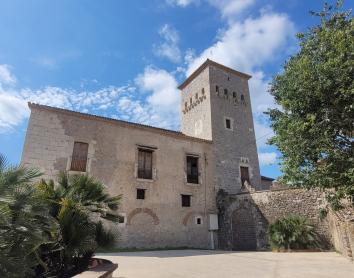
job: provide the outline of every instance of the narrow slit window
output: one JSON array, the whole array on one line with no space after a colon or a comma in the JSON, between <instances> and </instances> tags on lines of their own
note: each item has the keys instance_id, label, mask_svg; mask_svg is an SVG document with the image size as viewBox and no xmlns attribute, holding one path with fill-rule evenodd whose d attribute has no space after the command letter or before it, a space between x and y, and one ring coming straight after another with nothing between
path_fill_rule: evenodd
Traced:
<instances>
[{"instance_id":1,"label":"narrow slit window","mask_svg":"<svg viewBox=\"0 0 354 278\"><path fill-rule=\"evenodd\" d=\"M88 155L88 143L76 142L74 142L74 145L72 157L70 171L86 172L87 159Z\"/></svg>"},{"instance_id":2,"label":"narrow slit window","mask_svg":"<svg viewBox=\"0 0 354 278\"><path fill-rule=\"evenodd\" d=\"M227 129L231 129L231 120L229 119L225 119L225 125Z\"/></svg>"},{"instance_id":3,"label":"narrow slit window","mask_svg":"<svg viewBox=\"0 0 354 278\"><path fill-rule=\"evenodd\" d=\"M138 152L138 178L147 179L152 179L152 161L153 151L144 149L139 149Z\"/></svg>"},{"instance_id":4,"label":"narrow slit window","mask_svg":"<svg viewBox=\"0 0 354 278\"><path fill-rule=\"evenodd\" d=\"M215 89L218 94L219 92L219 87L216 85Z\"/></svg>"},{"instance_id":5,"label":"narrow slit window","mask_svg":"<svg viewBox=\"0 0 354 278\"><path fill-rule=\"evenodd\" d=\"M198 178L199 174L198 163L198 157L194 156L187 156L187 182L190 183L198 184L199 180Z\"/></svg>"}]
</instances>

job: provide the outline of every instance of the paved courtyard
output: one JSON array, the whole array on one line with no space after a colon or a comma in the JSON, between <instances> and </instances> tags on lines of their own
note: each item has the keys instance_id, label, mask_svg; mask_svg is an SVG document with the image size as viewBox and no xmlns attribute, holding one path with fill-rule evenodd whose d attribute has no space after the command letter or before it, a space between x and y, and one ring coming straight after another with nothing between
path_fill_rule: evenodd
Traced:
<instances>
[{"instance_id":1,"label":"paved courtyard","mask_svg":"<svg viewBox=\"0 0 354 278\"><path fill-rule=\"evenodd\" d=\"M312 252L290 253L254 252L238 252L195 250L173 250L169 251L124 252L120 253L98 254L98 257L105 258L119 264L118 268L113 277L118 278L184 278L188 277L197 278L260 278L275 277L290 278L299 277L304 278L317 277L354 278L354 263L333 252L314 253Z\"/></svg>"}]
</instances>

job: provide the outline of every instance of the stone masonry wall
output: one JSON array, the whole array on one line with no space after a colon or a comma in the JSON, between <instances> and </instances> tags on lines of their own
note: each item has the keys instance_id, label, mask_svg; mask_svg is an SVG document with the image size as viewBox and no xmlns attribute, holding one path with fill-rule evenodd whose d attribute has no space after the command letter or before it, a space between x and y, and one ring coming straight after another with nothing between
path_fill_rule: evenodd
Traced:
<instances>
[{"instance_id":1,"label":"stone masonry wall","mask_svg":"<svg viewBox=\"0 0 354 278\"><path fill-rule=\"evenodd\" d=\"M276 219L281 218L290 214L296 214L306 216L315 225L316 229L320 236L324 248L330 248L331 237L328 220L320 220L319 215L319 210L322 206L323 202L323 196L321 192L317 191L310 191L299 189L283 189L274 191L263 191L252 193L248 193L233 195L225 195L218 198L218 202L220 217L219 246L223 249L234 250L264 250L269 248L267 229L270 223L273 223ZM244 225L237 225L240 223Z\"/></svg>"},{"instance_id":2,"label":"stone masonry wall","mask_svg":"<svg viewBox=\"0 0 354 278\"><path fill-rule=\"evenodd\" d=\"M151 248L162 247L181 247L210 248L209 213L216 213L215 198L215 192L212 183L212 146L211 142L188 137L179 133L159 130L148 127L136 126L119 121L111 120L33 104L22 157L22 165L39 168L44 174L44 178L55 178L59 171L69 171L74 142L84 142L89 144L87 167L87 173L101 181L107 186L107 190L113 195L123 194L119 212L125 218L125 222L110 227L120 235L119 247ZM150 146L154 148L153 155L153 180L146 180L137 178L137 159L139 146ZM199 156L199 184L188 184L186 177L186 155L191 153ZM181 207L181 194L191 195L191 207ZM137 199L137 189L145 189L145 200ZM196 218L201 219L201 224L197 223Z\"/></svg>"}]
</instances>

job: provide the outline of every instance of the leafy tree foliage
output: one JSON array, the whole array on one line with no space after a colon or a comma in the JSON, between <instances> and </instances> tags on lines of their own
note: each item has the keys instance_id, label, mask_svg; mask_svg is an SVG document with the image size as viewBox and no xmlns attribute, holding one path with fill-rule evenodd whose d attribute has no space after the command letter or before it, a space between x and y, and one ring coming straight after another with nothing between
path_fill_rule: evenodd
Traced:
<instances>
[{"instance_id":1,"label":"leafy tree foliage","mask_svg":"<svg viewBox=\"0 0 354 278\"><path fill-rule=\"evenodd\" d=\"M326 4L321 12L312 13L320 18L321 22L304 33L298 34L300 49L298 53L291 57L284 67L284 71L274 77L271 87L271 92L280 108L268 110L275 136L269 142L276 145L283 155L282 168L283 173L282 182L293 186L306 187L317 187L325 189L332 189L328 195L328 199L336 210L341 208L343 198L350 198L354 203L354 155L353 150L354 138L354 22L350 11L341 11L341 2L337 2L335 7Z\"/></svg>"},{"instance_id":2,"label":"leafy tree foliage","mask_svg":"<svg viewBox=\"0 0 354 278\"><path fill-rule=\"evenodd\" d=\"M315 231L314 226L310 224L306 218L298 215L291 215L277 220L269 226L269 233L270 241L272 248L285 250L298 249L302 249L313 248L319 246L319 242L317 233Z\"/></svg>"}]
</instances>

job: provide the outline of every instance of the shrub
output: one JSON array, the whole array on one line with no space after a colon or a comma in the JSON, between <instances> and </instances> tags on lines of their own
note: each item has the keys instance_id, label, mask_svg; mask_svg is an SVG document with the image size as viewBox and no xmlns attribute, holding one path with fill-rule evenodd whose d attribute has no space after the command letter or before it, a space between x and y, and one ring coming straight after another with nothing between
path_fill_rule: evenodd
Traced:
<instances>
[{"instance_id":1,"label":"shrub","mask_svg":"<svg viewBox=\"0 0 354 278\"><path fill-rule=\"evenodd\" d=\"M90 260L97 248L110 246L116 242L117 236L108 229L103 222L118 222L118 216L115 212L117 212L120 196L111 196L107 193L103 184L93 178L86 175L69 175L64 172L59 174L57 185L52 180L48 182L43 180L37 185L38 193L42 198L47 201L50 213L58 222L60 232L56 239L54 244L50 244L41 249L42 259L45 263L46 267L38 266L36 270L38 276L42 275L54 277L70 277L75 274L84 270L88 267Z\"/></svg>"},{"instance_id":2,"label":"shrub","mask_svg":"<svg viewBox=\"0 0 354 278\"><path fill-rule=\"evenodd\" d=\"M269 237L272 248L277 250L282 249L300 249L315 248L319 246L318 241L318 236L315 231L314 226L309 223L308 219L302 216L296 215L291 215L277 220L269 226Z\"/></svg>"}]
</instances>

